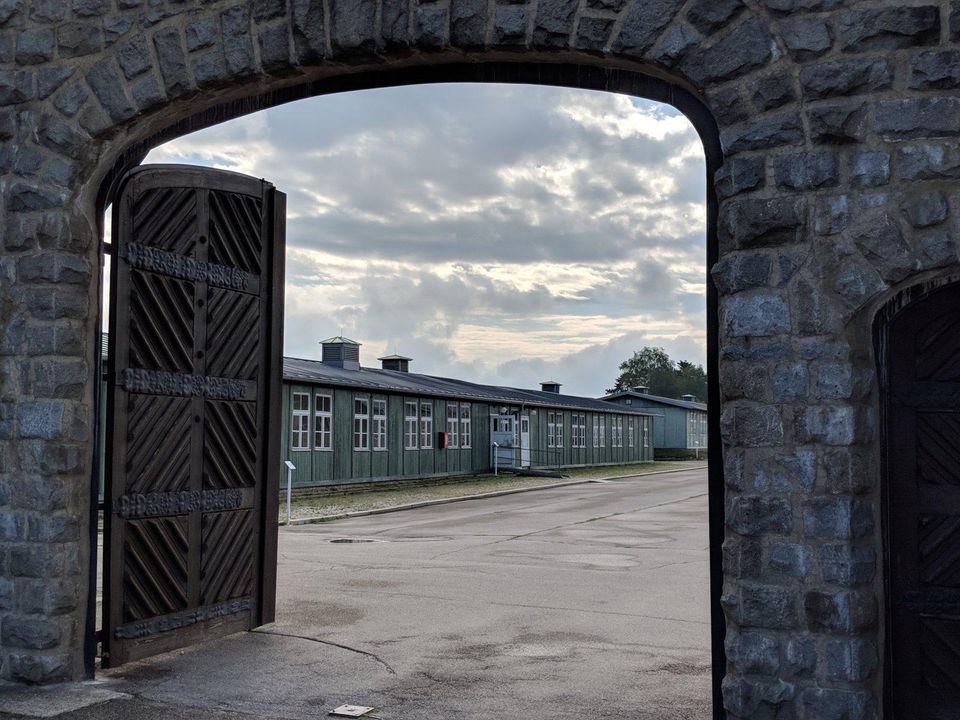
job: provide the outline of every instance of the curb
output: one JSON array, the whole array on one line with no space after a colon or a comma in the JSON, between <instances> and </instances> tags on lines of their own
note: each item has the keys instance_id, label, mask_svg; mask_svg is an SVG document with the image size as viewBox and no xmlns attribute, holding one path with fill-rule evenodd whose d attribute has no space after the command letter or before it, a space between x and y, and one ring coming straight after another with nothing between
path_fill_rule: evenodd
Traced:
<instances>
[{"instance_id":1,"label":"curb","mask_svg":"<svg viewBox=\"0 0 960 720\"><path fill-rule=\"evenodd\" d=\"M597 480L615 480L692 471L690 470L706 469L707 465L695 468L684 468L656 471L647 473L623 475L599 478L593 478L504 490L455 497L421 501L407 504L383 508L296 519L291 520L289 526L281 523L280 528L298 525L317 524L338 520L382 514L464 501L491 498L533 491L558 488L591 483Z\"/></svg>"}]
</instances>

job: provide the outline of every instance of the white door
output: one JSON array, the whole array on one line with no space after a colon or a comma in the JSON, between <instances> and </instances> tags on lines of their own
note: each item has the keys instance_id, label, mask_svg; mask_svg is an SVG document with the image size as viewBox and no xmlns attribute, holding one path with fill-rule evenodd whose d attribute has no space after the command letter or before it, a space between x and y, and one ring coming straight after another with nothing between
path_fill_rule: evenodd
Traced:
<instances>
[{"instance_id":1,"label":"white door","mask_svg":"<svg viewBox=\"0 0 960 720\"><path fill-rule=\"evenodd\" d=\"M509 415L493 415L491 419L491 463L498 468L515 467L516 463L515 454L515 430L513 417Z\"/></svg>"},{"instance_id":2,"label":"white door","mask_svg":"<svg viewBox=\"0 0 960 720\"><path fill-rule=\"evenodd\" d=\"M520 437L521 459L521 467L525 468L530 467L530 457L529 424L529 416L522 416L520 422Z\"/></svg>"}]
</instances>

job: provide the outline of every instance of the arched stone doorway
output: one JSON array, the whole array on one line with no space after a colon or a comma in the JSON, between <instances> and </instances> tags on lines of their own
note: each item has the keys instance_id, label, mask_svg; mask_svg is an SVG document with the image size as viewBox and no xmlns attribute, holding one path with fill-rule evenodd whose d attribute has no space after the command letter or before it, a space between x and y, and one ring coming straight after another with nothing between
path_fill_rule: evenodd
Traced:
<instances>
[{"instance_id":1,"label":"arched stone doorway","mask_svg":"<svg viewBox=\"0 0 960 720\"><path fill-rule=\"evenodd\" d=\"M959 171L953 26L960 17L945 3L905 7L889 1L853 6L814 0L533 3L260 0L250 3L76 2L67 10L11 1L0 9L0 118L4 247L0 329L5 375L0 409L2 534L3 677L45 682L82 676L88 551L96 317L97 210L114 172L135 163L151 143L262 107L323 92L430 80L500 80L563 84L633 93L683 107L693 97L718 126L716 250L717 324L714 406L721 408L726 513L723 572L728 657L723 699L730 717L871 717L879 711L883 680L875 669L852 661L854 646L877 653L880 590L876 386L866 309L922 276L958 268L951 203Z\"/></svg>"}]
</instances>

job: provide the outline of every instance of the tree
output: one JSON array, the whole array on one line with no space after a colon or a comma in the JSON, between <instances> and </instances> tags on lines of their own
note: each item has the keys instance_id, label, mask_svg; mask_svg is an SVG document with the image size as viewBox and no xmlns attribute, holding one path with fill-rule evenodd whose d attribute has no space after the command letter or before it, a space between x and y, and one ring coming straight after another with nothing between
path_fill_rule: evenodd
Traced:
<instances>
[{"instance_id":1,"label":"tree","mask_svg":"<svg viewBox=\"0 0 960 720\"><path fill-rule=\"evenodd\" d=\"M612 392L628 389L639 386L650 386L655 376L672 370L673 364L663 348L651 347L645 347L633 353L632 357L620 364L619 368L621 372L615 382L615 387L607 391Z\"/></svg>"},{"instance_id":2,"label":"tree","mask_svg":"<svg viewBox=\"0 0 960 720\"><path fill-rule=\"evenodd\" d=\"M651 394L675 398L689 393L702 401L707 397L707 381L706 374L702 366L683 360L676 362L672 361L662 347L645 347L635 352L631 357L619 365L620 373L615 382L614 388L608 389L608 393L622 391L641 386L647 386Z\"/></svg>"}]
</instances>

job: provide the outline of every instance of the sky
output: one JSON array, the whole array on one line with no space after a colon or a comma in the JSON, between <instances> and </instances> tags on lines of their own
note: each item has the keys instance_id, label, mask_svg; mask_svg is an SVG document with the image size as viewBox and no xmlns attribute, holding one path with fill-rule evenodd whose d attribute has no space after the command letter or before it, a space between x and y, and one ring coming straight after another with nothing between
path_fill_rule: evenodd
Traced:
<instances>
[{"instance_id":1,"label":"sky","mask_svg":"<svg viewBox=\"0 0 960 720\"><path fill-rule=\"evenodd\" d=\"M320 359L320 339L341 333L362 343L361 363L376 367L379 355L396 352L412 357L411 371L529 389L548 379L560 381L565 393L597 397L614 384L618 364L644 345L663 346L673 358L705 363L705 172L702 146L692 125L672 107L621 95L571 89L489 84L446 84L372 90L324 96L262 111L185 136L154 149L144 161L197 164L236 171L271 181L288 196L284 354Z\"/></svg>"}]
</instances>

